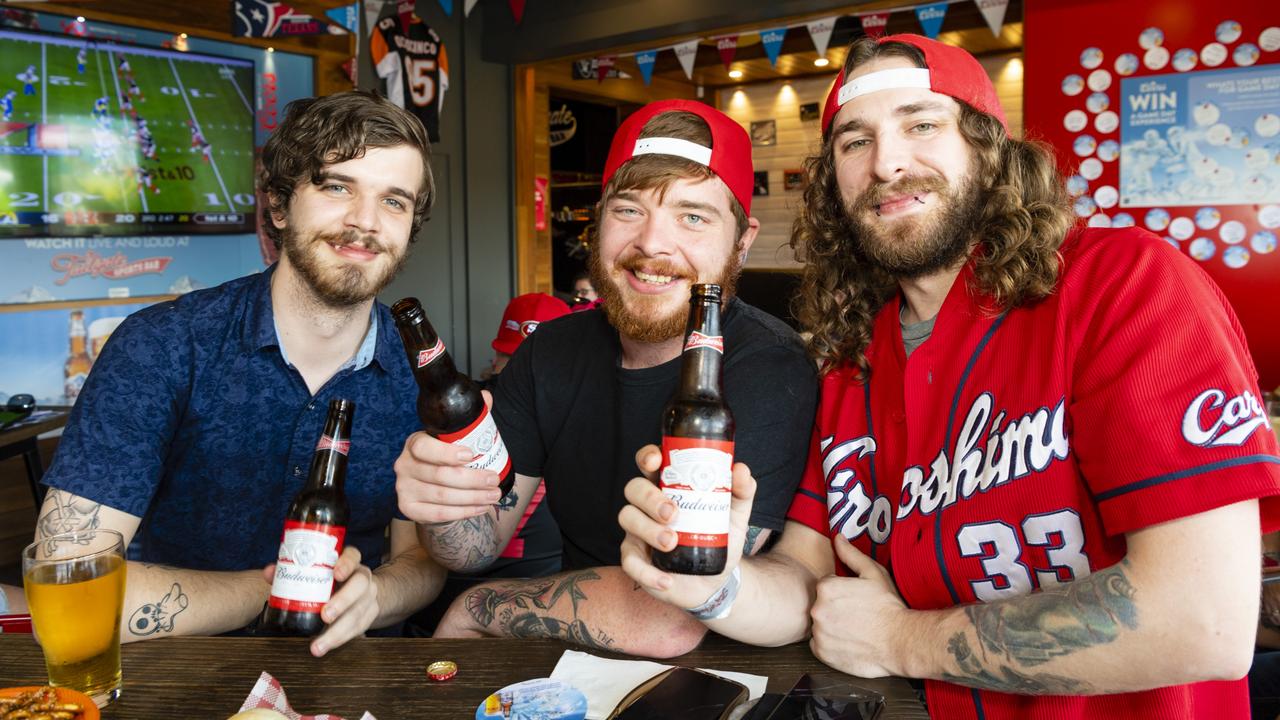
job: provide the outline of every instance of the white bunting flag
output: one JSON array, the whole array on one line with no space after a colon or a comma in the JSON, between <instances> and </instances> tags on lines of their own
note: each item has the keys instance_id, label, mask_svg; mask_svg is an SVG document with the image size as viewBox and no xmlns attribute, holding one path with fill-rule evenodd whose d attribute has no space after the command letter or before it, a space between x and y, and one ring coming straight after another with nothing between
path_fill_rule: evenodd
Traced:
<instances>
[{"instance_id":1,"label":"white bunting flag","mask_svg":"<svg viewBox=\"0 0 1280 720\"><path fill-rule=\"evenodd\" d=\"M464 9L464 17L469 15L469 14L477 3L479 0L465 0Z\"/></svg>"},{"instance_id":2,"label":"white bunting flag","mask_svg":"<svg viewBox=\"0 0 1280 720\"><path fill-rule=\"evenodd\" d=\"M995 37L1000 35L1009 0L974 0L984 18Z\"/></svg>"},{"instance_id":3,"label":"white bunting flag","mask_svg":"<svg viewBox=\"0 0 1280 720\"><path fill-rule=\"evenodd\" d=\"M833 16L807 23L807 27L817 52L820 57L825 55L834 26L837 18Z\"/></svg>"},{"instance_id":4,"label":"white bunting flag","mask_svg":"<svg viewBox=\"0 0 1280 720\"><path fill-rule=\"evenodd\" d=\"M681 44L675 45L673 49L688 79L692 79L692 73L694 66L699 43L699 40L695 39Z\"/></svg>"}]
</instances>

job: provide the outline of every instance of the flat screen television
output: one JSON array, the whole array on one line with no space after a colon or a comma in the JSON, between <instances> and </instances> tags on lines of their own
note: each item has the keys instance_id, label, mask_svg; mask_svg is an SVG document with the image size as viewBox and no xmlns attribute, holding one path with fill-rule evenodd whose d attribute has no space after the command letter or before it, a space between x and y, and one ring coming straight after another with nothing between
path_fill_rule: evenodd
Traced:
<instances>
[{"instance_id":1,"label":"flat screen television","mask_svg":"<svg viewBox=\"0 0 1280 720\"><path fill-rule=\"evenodd\" d=\"M247 60L122 45L91 39L0 29L0 238L59 236L253 232L256 228L254 186L254 64Z\"/></svg>"}]
</instances>

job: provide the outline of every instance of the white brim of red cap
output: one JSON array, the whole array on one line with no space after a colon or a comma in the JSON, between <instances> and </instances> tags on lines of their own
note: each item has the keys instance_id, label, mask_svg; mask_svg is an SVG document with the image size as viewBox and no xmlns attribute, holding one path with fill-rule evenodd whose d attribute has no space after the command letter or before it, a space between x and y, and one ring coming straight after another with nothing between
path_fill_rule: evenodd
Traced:
<instances>
[{"instance_id":1,"label":"white brim of red cap","mask_svg":"<svg viewBox=\"0 0 1280 720\"><path fill-rule=\"evenodd\" d=\"M930 72L927 68L895 68L866 74L850 80L839 89L836 102L840 107L858 97L883 90L911 88L931 89Z\"/></svg>"},{"instance_id":2,"label":"white brim of red cap","mask_svg":"<svg viewBox=\"0 0 1280 720\"><path fill-rule=\"evenodd\" d=\"M712 149L684 139L665 137L645 137L637 140L632 153L632 157L648 154L660 154L678 156L709 167L711 163Z\"/></svg>"}]
</instances>

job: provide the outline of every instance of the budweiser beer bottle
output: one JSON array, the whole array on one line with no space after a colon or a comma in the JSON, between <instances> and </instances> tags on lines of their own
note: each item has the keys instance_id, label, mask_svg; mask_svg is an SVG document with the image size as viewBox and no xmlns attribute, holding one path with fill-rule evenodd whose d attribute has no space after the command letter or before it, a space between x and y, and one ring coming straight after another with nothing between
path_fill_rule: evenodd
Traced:
<instances>
[{"instance_id":1,"label":"budweiser beer bottle","mask_svg":"<svg viewBox=\"0 0 1280 720\"><path fill-rule=\"evenodd\" d=\"M466 374L459 372L438 335L428 320L417 298L405 298L393 304L392 311L419 388L417 409L424 431L440 440L469 448L476 454L467 467L493 471L500 476L499 489L504 497L512 488L514 481L509 454L481 394L479 386Z\"/></svg>"},{"instance_id":2,"label":"budweiser beer bottle","mask_svg":"<svg viewBox=\"0 0 1280 720\"><path fill-rule=\"evenodd\" d=\"M325 629L320 613L332 594L334 568L343 549L349 510L344 490L350 442L354 403L345 399L331 400L323 431L315 450L307 483L294 499L287 513L270 599L258 626L259 634L312 636Z\"/></svg>"},{"instance_id":3,"label":"budweiser beer bottle","mask_svg":"<svg viewBox=\"0 0 1280 720\"><path fill-rule=\"evenodd\" d=\"M82 311L77 310L70 313L70 327L69 331L70 345L70 350L68 358L64 366L64 392L67 404L74 404L84 384L92 364L86 348L86 329Z\"/></svg>"},{"instance_id":4,"label":"budweiser beer bottle","mask_svg":"<svg viewBox=\"0 0 1280 720\"><path fill-rule=\"evenodd\" d=\"M680 509L671 527L678 533L678 545L671 552L653 551L655 566L669 572L694 575L716 575L723 572L726 562L730 520L731 476L734 448L734 419L722 396L721 379L723 352L720 318L721 286L712 284L695 284L692 290L679 389L664 408L662 427L662 462L659 477L661 489Z\"/></svg>"}]
</instances>

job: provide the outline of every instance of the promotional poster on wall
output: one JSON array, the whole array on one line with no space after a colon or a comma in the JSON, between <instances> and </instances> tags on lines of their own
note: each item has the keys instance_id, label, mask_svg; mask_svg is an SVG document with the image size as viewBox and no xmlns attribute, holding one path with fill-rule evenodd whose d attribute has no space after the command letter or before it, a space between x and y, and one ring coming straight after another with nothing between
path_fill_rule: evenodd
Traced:
<instances>
[{"instance_id":1,"label":"promotional poster on wall","mask_svg":"<svg viewBox=\"0 0 1280 720\"><path fill-rule=\"evenodd\" d=\"M5 342L0 357L0 403L13 394L26 393L33 395L38 405L72 405L91 368L111 334L127 315L146 307L148 302L55 309L18 313L0 313L0 337L20 339L15 342Z\"/></svg>"},{"instance_id":2,"label":"promotional poster on wall","mask_svg":"<svg viewBox=\"0 0 1280 720\"><path fill-rule=\"evenodd\" d=\"M42 238L0 241L0 288L6 289L0 303L14 304L183 294L198 289L215 286L229 279L260 271L266 265L256 235L233 235L229 236L161 236L102 238Z\"/></svg>"},{"instance_id":3,"label":"promotional poster on wall","mask_svg":"<svg viewBox=\"0 0 1280 720\"><path fill-rule=\"evenodd\" d=\"M1228 205L1280 202L1280 165L1272 161L1280 145L1280 67L1274 65L1122 79L1121 88L1120 206L1125 207Z\"/></svg>"}]
</instances>

